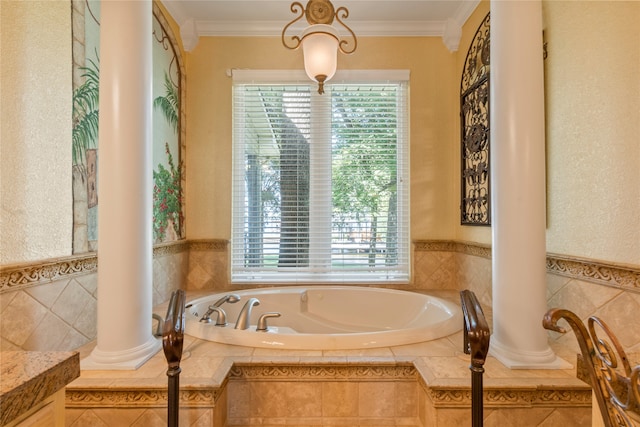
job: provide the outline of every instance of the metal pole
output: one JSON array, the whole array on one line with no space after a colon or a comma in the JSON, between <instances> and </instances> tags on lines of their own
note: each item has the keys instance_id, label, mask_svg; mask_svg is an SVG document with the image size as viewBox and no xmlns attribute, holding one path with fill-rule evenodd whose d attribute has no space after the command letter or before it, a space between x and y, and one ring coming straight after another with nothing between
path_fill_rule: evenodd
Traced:
<instances>
[{"instance_id":1,"label":"metal pole","mask_svg":"<svg viewBox=\"0 0 640 427\"><path fill-rule=\"evenodd\" d=\"M464 338L463 349L465 353L471 355L471 363L469 367L471 371L471 399L472 427L483 427L483 382L484 364L488 353L490 340L490 330L487 323L482 309L474 293L468 290L464 290L460 292L462 310L464 317Z\"/></svg>"},{"instance_id":2,"label":"metal pole","mask_svg":"<svg viewBox=\"0 0 640 427\"><path fill-rule=\"evenodd\" d=\"M472 427L483 427L483 378L484 368L480 366L474 366L473 363L470 367L472 380Z\"/></svg>"},{"instance_id":3,"label":"metal pole","mask_svg":"<svg viewBox=\"0 0 640 427\"><path fill-rule=\"evenodd\" d=\"M178 427L179 423L179 376L181 371L180 362L182 354L185 319L185 294L183 290L178 290L173 292L169 305L163 329L163 347L168 366L167 374L168 378L168 414L167 423L168 427Z\"/></svg>"},{"instance_id":4,"label":"metal pole","mask_svg":"<svg viewBox=\"0 0 640 427\"><path fill-rule=\"evenodd\" d=\"M177 427L179 424L178 415L179 417L179 375L182 369L178 366L176 367L171 367L167 370L168 382L168 421L167 423L168 427Z\"/></svg>"}]
</instances>

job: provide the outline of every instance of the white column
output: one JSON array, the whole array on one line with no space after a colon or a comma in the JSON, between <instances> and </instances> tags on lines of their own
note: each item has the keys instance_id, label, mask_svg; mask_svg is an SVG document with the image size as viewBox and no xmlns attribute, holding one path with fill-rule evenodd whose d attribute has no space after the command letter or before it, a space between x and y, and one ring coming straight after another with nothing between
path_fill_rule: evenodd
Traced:
<instances>
[{"instance_id":1,"label":"white column","mask_svg":"<svg viewBox=\"0 0 640 427\"><path fill-rule=\"evenodd\" d=\"M557 358L548 345L547 333L541 323L546 310L546 250L545 231L546 223L544 98L542 28L542 8L540 0L527 1L491 1L491 72L490 76L491 140L491 170L493 261L493 334L491 340L491 354L508 367L524 369L566 367L566 362Z\"/></svg>"},{"instance_id":2,"label":"white column","mask_svg":"<svg viewBox=\"0 0 640 427\"><path fill-rule=\"evenodd\" d=\"M98 282L97 345L89 357L82 362L82 369L136 369L160 349L161 341L152 336L152 185L151 145L152 71L152 1L130 1L102 0L101 5L100 58L100 113L98 180L99 189L98 226Z\"/></svg>"}]
</instances>

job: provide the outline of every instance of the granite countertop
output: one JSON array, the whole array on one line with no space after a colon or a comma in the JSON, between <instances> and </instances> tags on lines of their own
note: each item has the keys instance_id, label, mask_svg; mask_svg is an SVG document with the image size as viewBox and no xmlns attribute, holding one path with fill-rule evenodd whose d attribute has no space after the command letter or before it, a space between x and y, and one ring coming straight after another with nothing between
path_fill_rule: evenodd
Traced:
<instances>
[{"instance_id":1,"label":"granite countertop","mask_svg":"<svg viewBox=\"0 0 640 427\"><path fill-rule=\"evenodd\" d=\"M55 351L45 352L13 351L2 351L0 355L0 425L4 425L35 406L80 376L80 368L79 353Z\"/></svg>"}]
</instances>

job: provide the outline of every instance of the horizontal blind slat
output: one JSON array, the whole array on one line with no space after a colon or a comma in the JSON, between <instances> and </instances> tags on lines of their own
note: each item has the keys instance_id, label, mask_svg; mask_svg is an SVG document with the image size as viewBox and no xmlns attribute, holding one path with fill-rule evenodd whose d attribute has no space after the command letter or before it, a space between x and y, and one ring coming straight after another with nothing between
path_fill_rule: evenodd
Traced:
<instances>
[{"instance_id":1,"label":"horizontal blind slat","mask_svg":"<svg viewBox=\"0 0 640 427\"><path fill-rule=\"evenodd\" d=\"M403 140L408 134L406 115L406 84L367 84L336 84L329 87L327 96L317 97L309 85L288 85L234 84L234 153L232 241L232 280L239 282L257 280L297 281L301 279L330 282L339 277L348 277L348 281L388 279L407 280L409 275L408 184L408 142ZM361 204L376 199L375 211L367 212Z\"/></svg>"}]
</instances>

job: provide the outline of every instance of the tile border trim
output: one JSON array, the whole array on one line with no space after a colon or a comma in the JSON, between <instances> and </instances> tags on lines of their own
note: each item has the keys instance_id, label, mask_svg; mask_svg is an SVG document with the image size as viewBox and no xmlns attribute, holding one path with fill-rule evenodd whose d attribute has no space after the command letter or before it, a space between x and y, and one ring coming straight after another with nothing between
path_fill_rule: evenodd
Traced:
<instances>
[{"instance_id":1,"label":"tile border trim","mask_svg":"<svg viewBox=\"0 0 640 427\"><path fill-rule=\"evenodd\" d=\"M569 256L547 253L546 260L547 273L563 276L579 280L617 288L624 290L640 293L640 266L635 266ZM491 245L440 240L421 240L414 242L415 251L431 252L436 251L454 252L462 254L491 259Z\"/></svg>"},{"instance_id":2,"label":"tile border trim","mask_svg":"<svg viewBox=\"0 0 640 427\"><path fill-rule=\"evenodd\" d=\"M0 266L0 293L17 290L36 285L89 274L96 273L98 266L98 258L96 252L81 254L34 262ZM153 258L168 256L190 251L194 245L198 247L199 241L180 240L171 242L154 245L153 252ZM208 241L211 248L223 242L226 249L226 241L218 240Z\"/></svg>"},{"instance_id":3,"label":"tile border trim","mask_svg":"<svg viewBox=\"0 0 640 427\"><path fill-rule=\"evenodd\" d=\"M403 363L393 362L363 362L355 364L345 363L275 363L235 362L220 386L212 385L208 387L186 387L180 391L180 407L215 407L218 400L223 394L229 381L310 381L315 382L334 381L399 381L416 382L429 398L436 409L447 408L468 408L471 404L471 390L469 385L430 386L412 362ZM591 389L586 383L584 387L565 387L561 389L551 386L484 388L484 403L486 408L505 408L543 406L548 407L591 407ZM106 388L76 387L67 387L65 407L70 408L92 408L97 407L140 408L167 407L167 389L154 387L146 388L141 387L120 389L111 386Z\"/></svg>"},{"instance_id":4,"label":"tile border trim","mask_svg":"<svg viewBox=\"0 0 640 427\"><path fill-rule=\"evenodd\" d=\"M606 263L601 261L591 260L552 254L548 254L546 262L548 272L551 273L584 281L591 282L637 292L640 292L640 267L636 267L619 264Z\"/></svg>"},{"instance_id":5,"label":"tile border trim","mask_svg":"<svg viewBox=\"0 0 640 427\"><path fill-rule=\"evenodd\" d=\"M67 257L33 263L29 263L4 266L0 269L0 293L20 289L39 284L67 278L71 278L96 272L97 270L97 256L94 252L86 255Z\"/></svg>"},{"instance_id":6,"label":"tile border trim","mask_svg":"<svg viewBox=\"0 0 640 427\"><path fill-rule=\"evenodd\" d=\"M159 407L166 408L168 401L168 393L166 387L162 389L135 389L127 388L119 389L112 387L107 389L77 388L67 388L65 392L65 408L93 408L97 407L104 408L110 407L129 408L137 408L142 407L146 408ZM198 407L213 408L221 395L223 388L210 387L194 389L180 389L180 406L192 408Z\"/></svg>"},{"instance_id":7,"label":"tile border trim","mask_svg":"<svg viewBox=\"0 0 640 427\"><path fill-rule=\"evenodd\" d=\"M0 293L11 291L57 280L95 273L98 267L97 252L35 262L2 266L0 270ZM554 254L547 254L546 264L548 273L640 293L640 267ZM415 252L451 252L491 259L491 245L443 240L418 240L413 242ZM192 251L226 252L229 241L221 239L199 239L197 240L185 240L155 245L153 251L154 258Z\"/></svg>"},{"instance_id":8,"label":"tile border trim","mask_svg":"<svg viewBox=\"0 0 640 427\"><path fill-rule=\"evenodd\" d=\"M591 388L571 389L564 389L560 390L552 388L537 387L531 388L509 388L493 389L484 387L484 408L523 407L527 408L536 406L553 407L591 407ZM422 386L436 408L450 408L469 407L471 403L471 389L425 387L423 383Z\"/></svg>"},{"instance_id":9,"label":"tile border trim","mask_svg":"<svg viewBox=\"0 0 640 427\"><path fill-rule=\"evenodd\" d=\"M450 241L446 240L417 240L413 242L415 252L416 251L437 252L452 252L481 257L487 259L491 259L491 246L489 245L477 243Z\"/></svg>"},{"instance_id":10,"label":"tile border trim","mask_svg":"<svg viewBox=\"0 0 640 427\"><path fill-rule=\"evenodd\" d=\"M343 364L339 363L315 364L263 364L254 362L245 364L235 362L229 373L229 381L240 380L282 381L286 379L293 380L310 380L314 381L325 380L336 381L371 380L416 381L419 374L412 363L402 364Z\"/></svg>"}]
</instances>

